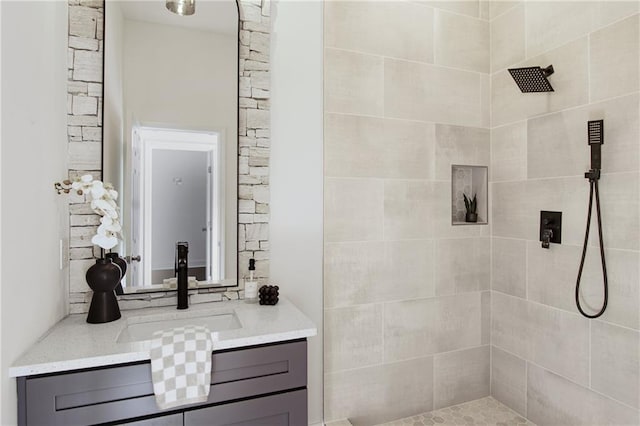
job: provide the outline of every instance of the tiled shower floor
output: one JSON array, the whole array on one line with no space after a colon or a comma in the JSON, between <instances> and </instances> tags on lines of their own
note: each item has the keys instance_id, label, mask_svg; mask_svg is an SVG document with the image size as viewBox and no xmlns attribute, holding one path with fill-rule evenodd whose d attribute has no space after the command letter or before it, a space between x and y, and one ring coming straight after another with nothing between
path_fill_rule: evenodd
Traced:
<instances>
[{"instance_id":1,"label":"tiled shower floor","mask_svg":"<svg viewBox=\"0 0 640 426\"><path fill-rule=\"evenodd\" d=\"M534 424L491 397L487 397L481 399L421 414L387 423L380 426L420 426L433 425L452 426L456 425L465 426L469 425L502 426L536 426Z\"/></svg>"}]
</instances>

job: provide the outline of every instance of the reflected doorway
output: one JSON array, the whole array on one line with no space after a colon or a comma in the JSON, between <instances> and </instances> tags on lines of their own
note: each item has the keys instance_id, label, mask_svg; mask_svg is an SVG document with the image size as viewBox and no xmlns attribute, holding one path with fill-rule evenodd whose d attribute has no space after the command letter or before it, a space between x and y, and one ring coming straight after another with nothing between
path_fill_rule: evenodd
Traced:
<instances>
[{"instance_id":1,"label":"reflected doorway","mask_svg":"<svg viewBox=\"0 0 640 426\"><path fill-rule=\"evenodd\" d=\"M186 240L189 244L189 275L204 283L216 283L224 277L224 219L224 205L223 136L221 132L135 127L133 131L132 174L132 252L146 254L139 263L133 263L131 278L139 283L134 285L162 284L163 280L174 277L175 243Z\"/></svg>"}]
</instances>

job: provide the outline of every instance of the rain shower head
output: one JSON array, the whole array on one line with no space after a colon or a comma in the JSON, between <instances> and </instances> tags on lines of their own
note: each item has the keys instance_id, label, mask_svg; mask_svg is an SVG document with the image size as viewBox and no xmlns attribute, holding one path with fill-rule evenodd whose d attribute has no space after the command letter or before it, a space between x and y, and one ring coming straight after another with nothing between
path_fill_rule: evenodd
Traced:
<instances>
[{"instance_id":1,"label":"rain shower head","mask_svg":"<svg viewBox=\"0 0 640 426\"><path fill-rule=\"evenodd\" d=\"M520 89L522 93L549 92L553 92L554 90L547 78L554 73L553 65L549 65L548 67L542 68L538 66L534 67L514 68L508 70Z\"/></svg>"}]
</instances>

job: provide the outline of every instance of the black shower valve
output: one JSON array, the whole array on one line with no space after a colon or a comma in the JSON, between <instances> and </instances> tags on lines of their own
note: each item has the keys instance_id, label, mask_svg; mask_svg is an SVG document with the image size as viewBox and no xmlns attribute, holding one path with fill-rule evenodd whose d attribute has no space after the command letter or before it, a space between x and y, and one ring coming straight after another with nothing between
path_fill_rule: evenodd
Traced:
<instances>
[{"instance_id":1,"label":"black shower valve","mask_svg":"<svg viewBox=\"0 0 640 426\"><path fill-rule=\"evenodd\" d=\"M542 248L550 249L550 243L561 244L562 212L544 211L540 211L540 240L542 243Z\"/></svg>"}]
</instances>

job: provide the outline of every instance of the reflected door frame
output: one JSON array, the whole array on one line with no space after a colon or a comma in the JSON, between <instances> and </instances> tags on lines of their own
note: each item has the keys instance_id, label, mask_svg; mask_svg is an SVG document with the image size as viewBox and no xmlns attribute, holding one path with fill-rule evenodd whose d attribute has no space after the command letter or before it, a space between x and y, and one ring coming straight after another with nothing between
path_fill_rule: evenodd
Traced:
<instances>
[{"instance_id":1,"label":"reflected door frame","mask_svg":"<svg viewBox=\"0 0 640 426\"><path fill-rule=\"evenodd\" d=\"M224 226L225 219L224 150L225 135L223 130L209 130L205 131L154 127L139 125L132 129L132 145L133 191L134 199L132 203L132 252L141 255L141 261L132 268L133 286L156 284L152 282L152 225L153 221L152 208L152 154L154 150L183 150L209 153L208 157L209 177L207 181L207 209L206 252L207 260L206 273L207 277L223 277L225 264L224 241L225 237Z\"/></svg>"}]
</instances>

